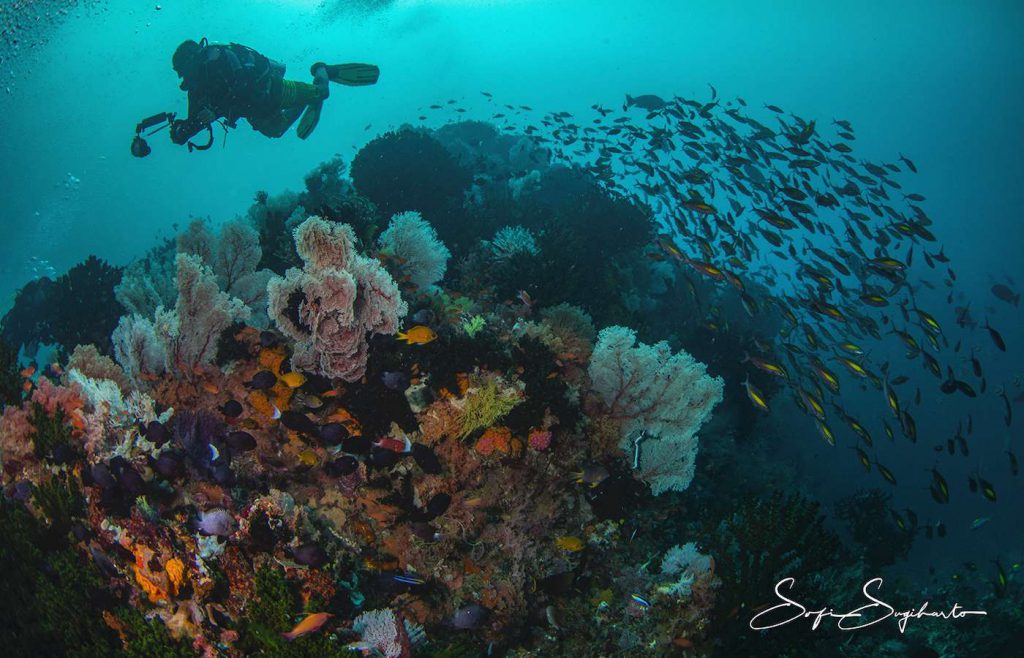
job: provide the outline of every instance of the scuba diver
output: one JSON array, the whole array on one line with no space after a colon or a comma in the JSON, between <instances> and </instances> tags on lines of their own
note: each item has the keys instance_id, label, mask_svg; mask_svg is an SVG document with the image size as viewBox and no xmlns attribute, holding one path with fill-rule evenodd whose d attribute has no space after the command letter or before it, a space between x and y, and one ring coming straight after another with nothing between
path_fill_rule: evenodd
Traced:
<instances>
[{"instance_id":1,"label":"scuba diver","mask_svg":"<svg viewBox=\"0 0 1024 658\"><path fill-rule=\"evenodd\" d=\"M323 103L330 95L329 82L352 86L362 86L376 84L380 70L374 65L356 63L331 65L318 62L311 66L312 83L284 80L285 66L248 47L233 43L227 45L211 44L204 38L199 42L187 39L176 48L171 64L181 80L180 88L188 93L188 113L185 119L174 120L173 115L163 114L169 119L171 140L178 145L188 144L191 150L209 148L213 141L212 124L221 118L226 129L235 127L238 119L245 118L254 129L269 137L281 137L301 115L296 131L300 139L308 138L318 123ZM195 145L189 140L204 129L209 131L209 142L205 145Z\"/></svg>"}]
</instances>

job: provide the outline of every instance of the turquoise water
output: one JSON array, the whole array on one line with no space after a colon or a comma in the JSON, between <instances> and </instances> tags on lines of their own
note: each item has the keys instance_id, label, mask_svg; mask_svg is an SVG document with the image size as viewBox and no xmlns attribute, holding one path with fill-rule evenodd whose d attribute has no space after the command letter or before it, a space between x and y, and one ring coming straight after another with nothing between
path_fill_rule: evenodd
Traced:
<instances>
[{"instance_id":1,"label":"turquoise water","mask_svg":"<svg viewBox=\"0 0 1024 658\"><path fill-rule=\"evenodd\" d=\"M948 538L927 541L920 530L909 555L890 570L922 592L949 582L952 574L988 587L996 559L1004 566L1022 560L1024 533L1016 514L1022 500L1021 478L1007 467L1008 451L1024 457L1019 418L1004 421L1003 391L1015 416L1024 413L1023 325L1020 308L992 294L996 283L1017 293L1024 284L1024 233L1019 225L1024 201L1024 132L1019 128L1024 89L1024 5L1017 2L681 2L529 1L261 2L184 0L155 4L114 0L70 5L60 19L11 19L14 13L57 11L63 3L26 10L16 3L0 1L8 31L0 73L0 181L3 203L0 249L0 313L8 312L20 287L42 276L55 277L91 255L124 266L200 217L216 227L245 214L257 191L301 190L304 174L335 156L349 162L368 141L404 125L437 128L459 120L494 121L512 133L551 131L543 122L550 112L566 112L579 125L592 125L594 104L620 113L626 94L746 102L745 114L773 128L779 124L768 104L815 123L820 134L836 130L835 120L851 122L856 161L899 163L902 155L913 160L919 173L900 172L901 192L919 194L937 240L916 250L911 287L917 305L943 325L942 376L933 379L885 324L882 338L864 343L874 373L885 363L910 380L899 391L907 406L918 388L923 400L914 406L918 441L886 441L879 424L889 414L882 391L844 381L841 407L871 426L876 441L869 457L898 473L891 510L914 510L924 526L948 528ZM128 151L137 121L160 111L186 114L186 102L169 59L183 38L243 43L287 65L287 79L307 80L311 63L361 61L380 65L379 83L363 88L333 87L314 135L303 142L292 131L270 140L243 123L226 134L217 129L211 150L191 153L170 143L165 132L148 138L154 152L142 160ZM770 415L759 417L753 433L774 445L770 454L785 466L774 486L819 500L823 510L863 488L884 485L876 470L863 475L842 422L829 411L832 430L845 435L836 449L820 440L812 420L781 394ZM946 368L970 373L972 353L983 363L986 389L975 398L939 392ZM799 257L778 259L762 241L755 270L797 273ZM997 327L1008 349L997 349L984 327L958 328L956 307L967 306L978 323ZM951 504L937 504L929 490L932 467L942 470L951 490ZM982 472L1000 495L996 504L968 492L968 479ZM945 446L970 421L970 456L954 457ZM797 292L788 276L763 290L766 299ZM930 272L920 259L941 249L950 262ZM574 248L588 250L590 240L582 234ZM558 149L570 163L577 157L568 147ZM884 313L900 326L895 305ZM970 525L981 516L989 519L975 531ZM712 374L726 367L709 359ZM891 256L905 258L907 243ZM504 104L531 109L503 111Z\"/></svg>"},{"instance_id":2,"label":"turquoise water","mask_svg":"<svg viewBox=\"0 0 1024 658\"><path fill-rule=\"evenodd\" d=\"M1014 228L1022 197L1021 133L1014 128L1024 90L1019 37L1024 17L1016 2L995 2L971 7L958 2L840 3L787 2L769 7L755 3L597 2L400 2L379 13L324 12L319 2L230 2L216 3L168 2L159 11L133 3L104 2L83 17L80 11L50 33L49 43L5 64L3 153L6 194L3 289L12 292L25 279L28 255L45 258L61 271L91 252L122 264L191 215L223 219L239 212L255 189L279 190L335 151L347 156L377 131L415 121L422 107L454 97L483 112L478 91L487 89L506 102L580 113L594 103L617 105L625 93L654 93L704 97L711 82L725 98L741 95L754 105L772 103L819 122L845 117L858 128L858 153L869 159L889 158L902 151L921 165L916 188L929 198L929 211L949 225L948 253L959 261L964 282L986 287L988 275L1012 274L1023 235ZM196 156L166 146L142 163L127 157L126 144L138 119L160 111L184 111L184 99L169 64L172 51L183 38L205 36L219 42L240 41L285 63L294 77L318 59L372 59L383 68L381 84L371 90L340 90L332 100L314 141L267 140L245 128L231 133L228 147ZM71 194L62 189L69 173L82 181Z\"/></svg>"}]
</instances>

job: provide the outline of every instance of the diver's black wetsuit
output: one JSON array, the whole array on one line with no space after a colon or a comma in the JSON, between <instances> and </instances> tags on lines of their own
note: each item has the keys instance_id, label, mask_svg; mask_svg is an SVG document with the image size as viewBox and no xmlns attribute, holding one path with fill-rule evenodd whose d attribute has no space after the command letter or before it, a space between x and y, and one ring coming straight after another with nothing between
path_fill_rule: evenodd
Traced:
<instances>
[{"instance_id":1,"label":"diver's black wetsuit","mask_svg":"<svg viewBox=\"0 0 1024 658\"><path fill-rule=\"evenodd\" d=\"M203 42L194 71L185 76L180 87L188 92L188 115L186 119L175 121L171 127L172 142L183 144L218 118L224 118L228 126L234 127L239 118L246 118L254 129L270 137L280 137L294 122L308 104L323 99L322 92L312 84L284 80L285 66L273 61L251 48L239 44L211 45Z\"/></svg>"}]
</instances>

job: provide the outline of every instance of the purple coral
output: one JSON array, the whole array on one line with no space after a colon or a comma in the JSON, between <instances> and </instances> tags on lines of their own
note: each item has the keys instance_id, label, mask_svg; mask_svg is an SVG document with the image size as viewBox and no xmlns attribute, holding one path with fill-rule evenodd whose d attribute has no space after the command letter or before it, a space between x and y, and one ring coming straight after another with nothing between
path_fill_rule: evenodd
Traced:
<instances>
[{"instance_id":1,"label":"purple coral","mask_svg":"<svg viewBox=\"0 0 1024 658\"><path fill-rule=\"evenodd\" d=\"M282 277L275 277L268 282L269 314L281 331L296 341L291 363L293 368L356 382L365 374L369 334L394 334L407 310L394 280L377 262L355 253L353 229L348 225L328 222L312 216L295 230L296 247L305 264L303 269L292 268Z\"/></svg>"}]
</instances>

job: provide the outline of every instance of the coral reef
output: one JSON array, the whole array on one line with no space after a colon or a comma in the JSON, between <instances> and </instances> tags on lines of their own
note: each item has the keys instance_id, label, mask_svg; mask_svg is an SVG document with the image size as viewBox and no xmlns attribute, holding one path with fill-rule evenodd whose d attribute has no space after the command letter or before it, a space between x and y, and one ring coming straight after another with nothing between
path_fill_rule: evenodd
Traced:
<instances>
[{"instance_id":1,"label":"coral reef","mask_svg":"<svg viewBox=\"0 0 1024 658\"><path fill-rule=\"evenodd\" d=\"M426 291L443 279L451 254L445 246L439 241L435 229L416 212L404 212L393 216L386 230L378 237L378 245L382 254L397 260L398 267L418 290Z\"/></svg>"},{"instance_id":2,"label":"coral reef","mask_svg":"<svg viewBox=\"0 0 1024 658\"><path fill-rule=\"evenodd\" d=\"M379 263L356 253L352 229L346 225L332 224L318 218L309 218L295 230L297 250L306 265L302 270L293 267L285 276L272 279L268 284L269 312L277 327L296 342L291 362L293 368L354 381L364 376L368 354L368 334L396 334L399 321L407 312L407 305L402 301L396 284Z\"/></svg>"},{"instance_id":3,"label":"coral reef","mask_svg":"<svg viewBox=\"0 0 1024 658\"><path fill-rule=\"evenodd\" d=\"M671 490L685 491L693 477L698 446L696 433L711 413L712 408L722 399L723 380L707 376L705 367L683 351L674 354L665 341L654 345L637 344L635 331L624 327L609 327L600 332L588 369L592 388L599 396L610 418L621 423L619 447L633 459L633 465L650 484L655 495Z\"/></svg>"},{"instance_id":4,"label":"coral reef","mask_svg":"<svg viewBox=\"0 0 1024 658\"><path fill-rule=\"evenodd\" d=\"M53 365L18 364L18 349L0 349L1 552L0 638L14 655L241 656L552 656L833 655L835 633L808 635L794 626L768 635L749 630L751 612L769 602L776 579L793 574L811 599L850 606L866 573L900 561L916 534L893 527L890 499L875 491L838 503L836 516L851 525L849 548L828 526L816 503L791 490L764 493L794 478L794 465L770 459L777 445L741 386L748 374L768 400L785 388L774 375L741 364L771 337L794 330L783 307L752 309L742 296L758 284L722 285L692 278L686 266L646 249L654 227L651 209L615 190L610 169L552 165L552 151L527 135L468 121L433 130L404 128L374 139L355 156L349 172L338 157L313 168L299 193L257 194L244 217L219 224L196 221L120 273L95 261L63 279L28 284L2 328L14 348L54 340L65 347ZM1013 575L970 590L970 604L992 610L992 630L948 625L883 645L891 656L934 647L953 654L974 639L991 655L1010 655L1021 632L1020 583ZM71 285L100 286L102 299L121 301L56 329L54 303ZM844 656L872 656L870 641L843 639ZM81 272L96 270L99 283L80 283Z\"/></svg>"},{"instance_id":5,"label":"coral reef","mask_svg":"<svg viewBox=\"0 0 1024 658\"><path fill-rule=\"evenodd\" d=\"M121 270L93 256L83 262L73 267L55 280L44 277L27 283L16 295L13 307L0 321L0 340L13 348L25 347L27 352L34 356L38 345L56 343L67 355L79 344L94 344L102 353L109 354L112 348L110 334L124 310L115 296L114 290L121 277Z\"/></svg>"}]
</instances>

